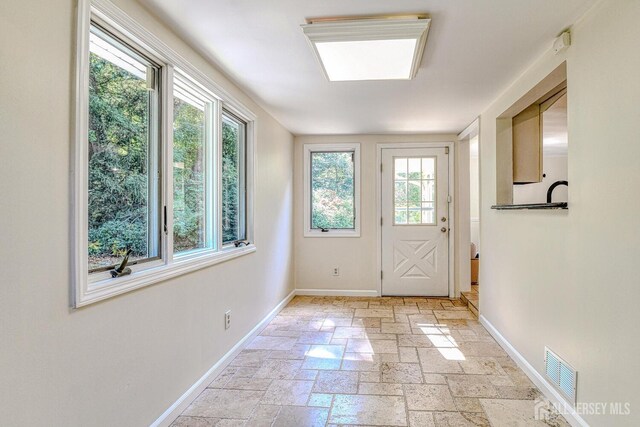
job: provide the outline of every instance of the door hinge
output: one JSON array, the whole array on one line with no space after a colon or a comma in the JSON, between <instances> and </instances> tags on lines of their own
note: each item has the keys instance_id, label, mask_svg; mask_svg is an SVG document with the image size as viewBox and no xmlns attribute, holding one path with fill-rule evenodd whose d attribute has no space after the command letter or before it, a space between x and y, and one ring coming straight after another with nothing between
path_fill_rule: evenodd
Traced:
<instances>
[{"instance_id":1,"label":"door hinge","mask_svg":"<svg viewBox=\"0 0 640 427\"><path fill-rule=\"evenodd\" d=\"M380 167L380 172L384 171L383 170L383 165L381 162Z\"/></svg>"},{"instance_id":2,"label":"door hinge","mask_svg":"<svg viewBox=\"0 0 640 427\"><path fill-rule=\"evenodd\" d=\"M382 227L383 223L383 219L381 216L380 220L380 224Z\"/></svg>"},{"instance_id":3,"label":"door hinge","mask_svg":"<svg viewBox=\"0 0 640 427\"><path fill-rule=\"evenodd\" d=\"M447 154L448 156L449 152L449 147L445 147L445 154Z\"/></svg>"},{"instance_id":4,"label":"door hinge","mask_svg":"<svg viewBox=\"0 0 640 427\"><path fill-rule=\"evenodd\" d=\"M383 271L381 271L381 275L380 276L382 281L383 277Z\"/></svg>"},{"instance_id":5,"label":"door hinge","mask_svg":"<svg viewBox=\"0 0 640 427\"><path fill-rule=\"evenodd\" d=\"M450 195L448 195L447 198L447 202L450 203L452 202L452 199Z\"/></svg>"}]
</instances>

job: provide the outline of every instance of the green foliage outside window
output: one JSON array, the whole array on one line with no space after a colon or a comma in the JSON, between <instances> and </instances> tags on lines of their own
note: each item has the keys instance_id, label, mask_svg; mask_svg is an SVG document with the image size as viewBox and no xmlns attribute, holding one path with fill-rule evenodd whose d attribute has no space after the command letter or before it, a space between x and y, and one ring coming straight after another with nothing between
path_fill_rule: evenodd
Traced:
<instances>
[{"instance_id":1,"label":"green foliage outside window","mask_svg":"<svg viewBox=\"0 0 640 427\"><path fill-rule=\"evenodd\" d=\"M354 206L354 167L353 152L311 152L311 199L312 209L311 228L342 229L355 229Z\"/></svg>"}]
</instances>

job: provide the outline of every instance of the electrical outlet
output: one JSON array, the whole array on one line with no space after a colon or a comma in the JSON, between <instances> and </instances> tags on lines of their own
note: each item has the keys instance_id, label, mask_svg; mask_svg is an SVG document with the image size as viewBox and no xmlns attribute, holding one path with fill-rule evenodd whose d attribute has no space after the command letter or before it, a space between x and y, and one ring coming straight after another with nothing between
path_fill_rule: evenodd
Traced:
<instances>
[{"instance_id":1,"label":"electrical outlet","mask_svg":"<svg viewBox=\"0 0 640 427\"><path fill-rule=\"evenodd\" d=\"M225 312L225 329L229 329L231 324L231 310L229 310Z\"/></svg>"},{"instance_id":2,"label":"electrical outlet","mask_svg":"<svg viewBox=\"0 0 640 427\"><path fill-rule=\"evenodd\" d=\"M339 276L340 274L340 272L339 267L334 267L332 273L333 276Z\"/></svg>"}]
</instances>

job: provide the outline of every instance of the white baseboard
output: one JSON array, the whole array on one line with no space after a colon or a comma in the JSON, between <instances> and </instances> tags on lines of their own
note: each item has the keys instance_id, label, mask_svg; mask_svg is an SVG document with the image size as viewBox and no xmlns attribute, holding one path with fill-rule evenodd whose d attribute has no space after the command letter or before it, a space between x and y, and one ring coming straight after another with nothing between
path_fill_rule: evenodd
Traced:
<instances>
[{"instance_id":1,"label":"white baseboard","mask_svg":"<svg viewBox=\"0 0 640 427\"><path fill-rule=\"evenodd\" d=\"M377 291L373 290L358 290L316 289L296 289L296 295L315 296L350 296L371 297L375 297L379 296Z\"/></svg>"},{"instance_id":2,"label":"white baseboard","mask_svg":"<svg viewBox=\"0 0 640 427\"><path fill-rule=\"evenodd\" d=\"M479 321L517 364L540 390L549 401L557 407L562 408L570 409L565 400L553 386L524 358L509 342L483 315L479 315ZM574 427L589 427L588 423L577 413L573 409L562 414L569 423Z\"/></svg>"},{"instance_id":3,"label":"white baseboard","mask_svg":"<svg viewBox=\"0 0 640 427\"><path fill-rule=\"evenodd\" d=\"M268 324L288 303L296 294L296 290L293 290L266 316L246 335L230 350L219 360L199 379L170 407L155 421L151 425L151 427L165 427L170 425L195 399L235 357L249 342L253 338L259 334Z\"/></svg>"}]
</instances>

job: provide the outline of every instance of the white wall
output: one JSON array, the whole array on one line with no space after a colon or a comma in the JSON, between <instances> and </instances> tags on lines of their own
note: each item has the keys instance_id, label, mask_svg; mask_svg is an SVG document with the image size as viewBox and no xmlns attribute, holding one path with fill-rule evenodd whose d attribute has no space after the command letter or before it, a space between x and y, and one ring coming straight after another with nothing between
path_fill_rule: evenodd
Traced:
<instances>
[{"instance_id":1,"label":"white wall","mask_svg":"<svg viewBox=\"0 0 640 427\"><path fill-rule=\"evenodd\" d=\"M639 191L640 171L637 161L640 156L640 140L638 131L640 90L640 51L637 44L640 39L640 2L633 0L605 0L573 27L572 45L566 53L555 56L549 51L499 97L481 116L481 161L482 267L480 273L482 292L480 311L538 371L543 372L543 346L548 346L575 366L579 372L577 399L581 402L630 402L633 413L630 417L583 415L587 422L595 426L637 426L640 422L639 364L640 343L638 330L640 289L637 264L640 253ZM489 208L496 202L496 118L566 58L568 67L569 177L569 211L496 211Z\"/></svg>"},{"instance_id":2,"label":"white wall","mask_svg":"<svg viewBox=\"0 0 640 427\"><path fill-rule=\"evenodd\" d=\"M470 212L470 232L471 242L475 243L478 251L480 247L480 176L479 153L479 139L477 135L469 141L470 148L469 163L469 178Z\"/></svg>"},{"instance_id":3,"label":"white wall","mask_svg":"<svg viewBox=\"0 0 640 427\"><path fill-rule=\"evenodd\" d=\"M376 228L379 220L376 215L376 175L380 169L376 161L376 143L418 142L451 142L456 140L456 135L347 135L345 136L299 136L295 138L294 177L294 193L295 279L297 289L354 291L370 294L377 292L380 274L377 263ZM340 143L359 142L361 146L361 238L304 238L303 229L303 145L318 143ZM331 271L334 266L340 267L340 276L332 276Z\"/></svg>"},{"instance_id":4,"label":"white wall","mask_svg":"<svg viewBox=\"0 0 640 427\"><path fill-rule=\"evenodd\" d=\"M0 402L3 425L26 426L148 426L287 295L292 289L292 180L293 136L132 0L117 0L118 5L237 97L257 114L256 253L79 309L70 309L70 243L69 234L71 110L75 11L75 1L3 0L0 4L0 230L0 283ZM223 326L223 311L233 309L233 326L225 332Z\"/></svg>"}]
</instances>

